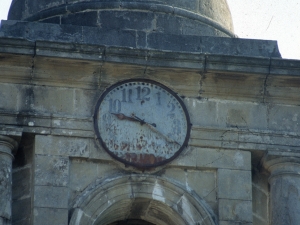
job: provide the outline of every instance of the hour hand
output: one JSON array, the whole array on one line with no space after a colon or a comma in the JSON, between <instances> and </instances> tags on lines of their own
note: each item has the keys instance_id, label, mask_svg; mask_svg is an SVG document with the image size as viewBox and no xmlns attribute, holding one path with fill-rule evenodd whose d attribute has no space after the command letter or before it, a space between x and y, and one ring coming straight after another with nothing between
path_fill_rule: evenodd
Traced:
<instances>
[{"instance_id":1,"label":"hour hand","mask_svg":"<svg viewBox=\"0 0 300 225\"><path fill-rule=\"evenodd\" d=\"M150 125L154 127L156 127L156 124L154 123L150 123L145 121L145 120L138 118L140 117L138 117L134 115L136 114L132 113L131 117L137 119L139 122L140 120L141 125L145 124Z\"/></svg>"},{"instance_id":2,"label":"hour hand","mask_svg":"<svg viewBox=\"0 0 300 225\"><path fill-rule=\"evenodd\" d=\"M127 116L121 113L110 113L114 115L119 119L122 120L126 120L138 122L141 122L139 119L132 117Z\"/></svg>"}]
</instances>

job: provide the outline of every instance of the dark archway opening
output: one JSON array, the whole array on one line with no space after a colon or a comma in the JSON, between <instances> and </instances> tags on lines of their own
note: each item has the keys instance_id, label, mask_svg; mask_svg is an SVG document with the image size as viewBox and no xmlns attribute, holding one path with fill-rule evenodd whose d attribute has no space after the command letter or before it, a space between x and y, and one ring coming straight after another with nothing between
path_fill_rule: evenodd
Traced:
<instances>
[{"instance_id":1,"label":"dark archway opening","mask_svg":"<svg viewBox=\"0 0 300 225\"><path fill-rule=\"evenodd\" d=\"M109 224L110 225L156 225L154 224L143 220L133 219L129 219L131 220L127 220L119 221Z\"/></svg>"}]
</instances>

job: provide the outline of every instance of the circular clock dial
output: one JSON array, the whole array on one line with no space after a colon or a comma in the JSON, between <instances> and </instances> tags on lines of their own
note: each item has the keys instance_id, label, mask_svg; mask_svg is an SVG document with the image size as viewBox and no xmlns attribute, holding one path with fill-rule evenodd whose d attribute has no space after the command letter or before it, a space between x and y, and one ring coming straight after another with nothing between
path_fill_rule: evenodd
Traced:
<instances>
[{"instance_id":1,"label":"circular clock dial","mask_svg":"<svg viewBox=\"0 0 300 225\"><path fill-rule=\"evenodd\" d=\"M184 104L180 98L173 91L161 84L150 80L140 79L134 79L120 82L112 86L105 91L98 101L95 113L95 130L98 138L103 147L111 156L124 163L142 168L153 167L161 165L175 158L187 144L190 131L190 122L188 114Z\"/></svg>"}]
</instances>

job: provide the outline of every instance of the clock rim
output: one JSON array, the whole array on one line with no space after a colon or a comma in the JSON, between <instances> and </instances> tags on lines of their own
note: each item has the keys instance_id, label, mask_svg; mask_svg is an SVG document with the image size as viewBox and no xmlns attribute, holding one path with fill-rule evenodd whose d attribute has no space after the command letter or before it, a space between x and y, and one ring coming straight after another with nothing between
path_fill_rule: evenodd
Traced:
<instances>
[{"instance_id":1,"label":"clock rim","mask_svg":"<svg viewBox=\"0 0 300 225\"><path fill-rule=\"evenodd\" d=\"M98 99L95 108L93 117L94 123L94 130L96 135L96 139L104 149L111 157L120 162L134 167L138 169L149 169L159 167L164 165L170 162L179 156L179 155L188 145L192 125L190 121L190 117L187 108L184 103L182 98L174 91L170 88L165 85L158 82L154 80L143 78L131 78L125 80L119 81L111 85L106 88ZM141 164L128 161L117 156L111 151L109 149L104 142L101 137L98 125L98 116L99 108L102 102L108 93L115 88L129 82L143 82L153 84L162 88L171 94L179 103L184 112L185 117L187 124L187 128L185 138L183 143L178 150L174 153L172 157L156 163L152 164Z\"/></svg>"}]
</instances>

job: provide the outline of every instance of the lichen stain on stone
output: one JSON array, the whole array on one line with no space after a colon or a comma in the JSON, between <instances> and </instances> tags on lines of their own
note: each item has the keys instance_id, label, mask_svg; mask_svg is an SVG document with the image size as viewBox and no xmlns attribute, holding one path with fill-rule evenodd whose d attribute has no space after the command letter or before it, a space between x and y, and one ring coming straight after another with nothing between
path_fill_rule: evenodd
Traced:
<instances>
[{"instance_id":1,"label":"lichen stain on stone","mask_svg":"<svg viewBox=\"0 0 300 225\"><path fill-rule=\"evenodd\" d=\"M178 210L181 215L185 214L189 215L193 215L193 213L190 207L189 202L186 198L185 195L182 195L178 202L177 201L177 206ZM192 218L194 217L191 216L190 218L193 220Z\"/></svg>"},{"instance_id":2,"label":"lichen stain on stone","mask_svg":"<svg viewBox=\"0 0 300 225\"><path fill-rule=\"evenodd\" d=\"M164 202L165 204L165 199L163 191L163 187L156 181L158 180L156 180L152 193L152 198L161 202Z\"/></svg>"},{"instance_id":3,"label":"lichen stain on stone","mask_svg":"<svg viewBox=\"0 0 300 225\"><path fill-rule=\"evenodd\" d=\"M81 218L83 214L83 212L80 208L78 211L76 220L75 225L79 225L80 223Z\"/></svg>"},{"instance_id":4,"label":"lichen stain on stone","mask_svg":"<svg viewBox=\"0 0 300 225\"><path fill-rule=\"evenodd\" d=\"M8 218L9 218L11 213L8 209L11 207L9 207L11 200L11 175L9 167L11 167L4 161L0 161L1 168L0 169L0 215L4 216Z\"/></svg>"},{"instance_id":5,"label":"lichen stain on stone","mask_svg":"<svg viewBox=\"0 0 300 225\"><path fill-rule=\"evenodd\" d=\"M241 167L243 166L245 162L244 163L244 158L242 154L243 153L237 152L236 152L233 158L234 163L236 167Z\"/></svg>"},{"instance_id":6,"label":"lichen stain on stone","mask_svg":"<svg viewBox=\"0 0 300 225\"><path fill-rule=\"evenodd\" d=\"M295 122L296 122L298 118L298 114L297 113L293 115L292 121Z\"/></svg>"},{"instance_id":7,"label":"lichen stain on stone","mask_svg":"<svg viewBox=\"0 0 300 225\"><path fill-rule=\"evenodd\" d=\"M65 171L67 169L68 163L66 159L60 159L56 161L54 165L54 168L58 169L60 171Z\"/></svg>"}]
</instances>

